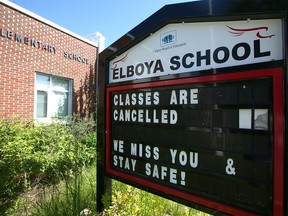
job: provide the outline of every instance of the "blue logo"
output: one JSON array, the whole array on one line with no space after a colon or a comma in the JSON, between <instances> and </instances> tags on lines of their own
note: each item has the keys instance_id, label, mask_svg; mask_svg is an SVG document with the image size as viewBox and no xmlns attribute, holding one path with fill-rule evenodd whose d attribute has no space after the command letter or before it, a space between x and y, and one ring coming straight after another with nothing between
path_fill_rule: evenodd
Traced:
<instances>
[{"instance_id":1,"label":"blue logo","mask_svg":"<svg viewBox=\"0 0 288 216\"><path fill-rule=\"evenodd\" d=\"M176 31L174 31L176 30L172 31L161 34L160 38L160 42L161 46L171 45L172 44L176 43Z\"/></svg>"}]
</instances>

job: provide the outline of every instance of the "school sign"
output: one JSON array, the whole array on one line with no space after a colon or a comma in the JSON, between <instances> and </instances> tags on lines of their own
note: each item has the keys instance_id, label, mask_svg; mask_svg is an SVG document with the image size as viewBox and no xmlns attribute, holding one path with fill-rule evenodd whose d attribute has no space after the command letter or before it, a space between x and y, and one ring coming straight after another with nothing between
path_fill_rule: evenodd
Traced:
<instances>
[{"instance_id":1,"label":"school sign","mask_svg":"<svg viewBox=\"0 0 288 216\"><path fill-rule=\"evenodd\" d=\"M105 169L106 175L171 199L199 208L215 209L222 212L235 215L268 214L283 214L285 210L284 205L284 186L285 178L284 167L287 159L284 141L285 132L284 88L285 67L284 62L286 57L283 49L285 41L283 28L284 20L283 14L262 16L254 14L240 16L218 17L212 20L198 17L193 19L193 10L190 19L164 24L153 32L148 32L145 37L129 46L123 48L106 58L105 70L107 74L105 88L105 140ZM186 3L190 8L205 7L205 2ZM179 7L184 5L169 5L169 7Z\"/></svg>"}]
</instances>

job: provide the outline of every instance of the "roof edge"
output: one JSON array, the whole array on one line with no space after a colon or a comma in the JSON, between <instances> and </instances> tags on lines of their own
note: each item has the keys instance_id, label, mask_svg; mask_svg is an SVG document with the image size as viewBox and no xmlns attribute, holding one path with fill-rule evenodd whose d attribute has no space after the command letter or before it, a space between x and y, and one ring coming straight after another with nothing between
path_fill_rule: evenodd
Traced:
<instances>
[{"instance_id":1,"label":"roof edge","mask_svg":"<svg viewBox=\"0 0 288 216\"><path fill-rule=\"evenodd\" d=\"M54 28L59 30L67 34L80 40L93 46L98 47L95 43L89 40L84 37L77 34L55 23L36 14L18 5L7 0L0 0L0 3L18 11L31 17Z\"/></svg>"},{"instance_id":2,"label":"roof edge","mask_svg":"<svg viewBox=\"0 0 288 216\"><path fill-rule=\"evenodd\" d=\"M151 35L165 24L179 22L194 19L200 20L204 18L209 19L213 19L214 17L243 16L248 14L253 15L257 15L269 13L282 13L288 10L288 1L286 0L273 1L265 0L215 0L201 0L191 1L187 0L187 2L168 4L165 5L157 11L148 17L114 42L108 47L100 53L101 58L108 58L112 57L118 53L135 45L150 33Z\"/></svg>"}]
</instances>

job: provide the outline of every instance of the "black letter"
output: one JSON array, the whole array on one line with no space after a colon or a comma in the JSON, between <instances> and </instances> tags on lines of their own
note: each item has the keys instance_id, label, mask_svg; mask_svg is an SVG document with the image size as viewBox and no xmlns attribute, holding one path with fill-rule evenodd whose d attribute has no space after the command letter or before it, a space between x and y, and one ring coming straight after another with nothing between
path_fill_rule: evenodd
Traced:
<instances>
[{"instance_id":1,"label":"black letter","mask_svg":"<svg viewBox=\"0 0 288 216\"><path fill-rule=\"evenodd\" d=\"M127 77L132 77L134 74L134 66L132 65L128 66L127 67Z\"/></svg>"},{"instance_id":2,"label":"black letter","mask_svg":"<svg viewBox=\"0 0 288 216\"><path fill-rule=\"evenodd\" d=\"M156 61L153 73L156 73L158 71L163 72L164 71L162 63L160 59L156 60Z\"/></svg>"},{"instance_id":3,"label":"black letter","mask_svg":"<svg viewBox=\"0 0 288 216\"><path fill-rule=\"evenodd\" d=\"M7 38L11 39L13 35L12 31L9 31L8 29L7 34Z\"/></svg>"},{"instance_id":4,"label":"black letter","mask_svg":"<svg viewBox=\"0 0 288 216\"><path fill-rule=\"evenodd\" d=\"M219 64L222 63L226 62L228 60L229 56L229 52L228 48L223 46L224 47L220 47L216 49L213 53L213 58L214 62ZM220 51L223 51L224 57L221 59L219 59L219 55L218 55Z\"/></svg>"},{"instance_id":5,"label":"black letter","mask_svg":"<svg viewBox=\"0 0 288 216\"><path fill-rule=\"evenodd\" d=\"M147 62L144 63L147 68L147 74L150 74L151 70L151 68L153 64L154 61L151 61L150 64Z\"/></svg>"},{"instance_id":6,"label":"black letter","mask_svg":"<svg viewBox=\"0 0 288 216\"><path fill-rule=\"evenodd\" d=\"M240 44L236 44L233 48L232 51L232 55L234 59L239 61L242 60L243 60L249 57L251 50L249 44L245 43L238 43ZM244 54L241 56L238 55L238 52L237 52L240 47L243 47L244 49Z\"/></svg>"},{"instance_id":7,"label":"black letter","mask_svg":"<svg viewBox=\"0 0 288 216\"><path fill-rule=\"evenodd\" d=\"M140 63L136 65L135 69L135 73L139 76L143 74L144 72L144 65L141 63Z\"/></svg>"},{"instance_id":8,"label":"black letter","mask_svg":"<svg viewBox=\"0 0 288 216\"><path fill-rule=\"evenodd\" d=\"M24 44L28 45L29 43L29 38L28 37L24 37Z\"/></svg>"},{"instance_id":9,"label":"black letter","mask_svg":"<svg viewBox=\"0 0 288 216\"><path fill-rule=\"evenodd\" d=\"M125 75L124 73L123 75L123 70L124 69L120 68L120 79L127 77Z\"/></svg>"},{"instance_id":10,"label":"black letter","mask_svg":"<svg viewBox=\"0 0 288 216\"><path fill-rule=\"evenodd\" d=\"M64 51L64 57L67 58L68 56L68 52L66 51Z\"/></svg>"},{"instance_id":11,"label":"black letter","mask_svg":"<svg viewBox=\"0 0 288 216\"><path fill-rule=\"evenodd\" d=\"M0 31L0 35L3 37L7 36L5 34L5 30L1 28Z\"/></svg>"},{"instance_id":12,"label":"black letter","mask_svg":"<svg viewBox=\"0 0 288 216\"><path fill-rule=\"evenodd\" d=\"M187 64L187 59L188 57L192 58L195 56L191 53L188 53L184 55L182 59L182 64L184 68L191 68L194 64L193 60L192 62L191 60L190 64Z\"/></svg>"},{"instance_id":13,"label":"black letter","mask_svg":"<svg viewBox=\"0 0 288 216\"><path fill-rule=\"evenodd\" d=\"M179 69L181 65L179 61L176 60L180 60L180 57L178 56L174 56L170 59L170 63L175 65L176 66L171 65L170 68L171 70L175 70Z\"/></svg>"},{"instance_id":14,"label":"black letter","mask_svg":"<svg viewBox=\"0 0 288 216\"><path fill-rule=\"evenodd\" d=\"M16 32L15 37L15 41L21 43L22 41L22 36L17 34Z\"/></svg>"},{"instance_id":15,"label":"black letter","mask_svg":"<svg viewBox=\"0 0 288 216\"><path fill-rule=\"evenodd\" d=\"M206 65L210 65L210 50L206 50L206 54L202 56L201 55L201 51L199 51L196 53L197 57L197 66L201 66L201 60L205 60L206 58Z\"/></svg>"},{"instance_id":16,"label":"black letter","mask_svg":"<svg viewBox=\"0 0 288 216\"><path fill-rule=\"evenodd\" d=\"M269 56L271 55L270 51L262 52L261 54L260 47L260 40L258 39L259 40L255 40L254 43L254 56L255 58Z\"/></svg>"},{"instance_id":17,"label":"black letter","mask_svg":"<svg viewBox=\"0 0 288 216\"><path fill-rule=\"evenodd\" d=\"M113 81L115 79L119 79L119 68L115 68L114 70L113 68ZM121 69L122 69L122 68L121 67Z\"/></svg>"},{"instance_id":18,"label":"black letter","mask_svg":"<svg viewBox=\"0 0 288 216\"><path fill-rule=\"evenodd\" d=\"M36 40L32 39L31 38L30 45L36 47ZM38 48L40 48L39 42L38 44Z\"/></svg>"}]
</instances>

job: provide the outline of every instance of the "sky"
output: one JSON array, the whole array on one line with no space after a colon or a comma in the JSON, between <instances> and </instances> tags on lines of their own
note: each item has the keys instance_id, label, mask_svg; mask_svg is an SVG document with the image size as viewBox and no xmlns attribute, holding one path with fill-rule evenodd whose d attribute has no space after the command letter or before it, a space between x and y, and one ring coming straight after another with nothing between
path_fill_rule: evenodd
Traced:
<instances>
[{"instance_id":1,"label":"sky","mask_svg":"<svg viewBox=\"0 0 288 216\"><path fill-rule=\"evenodd\" d=\"M167 4L186 2L190 0L83 0L85 1L77 0L9 0L12 2L36 14L81 36L85 37L96 32L100 32L105 38L105 48L114 42L132 29L154 13Z\"/></svg>"}]
</instances>

